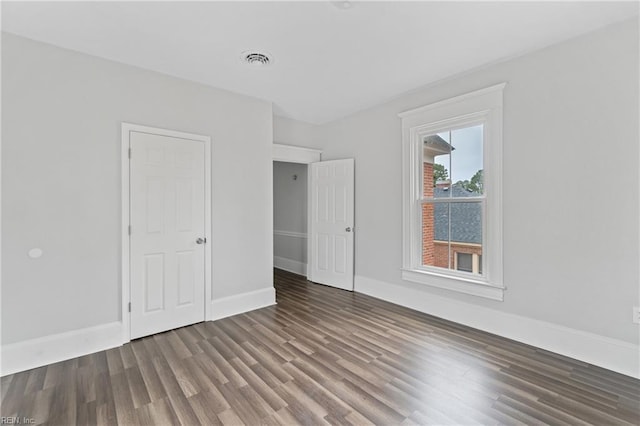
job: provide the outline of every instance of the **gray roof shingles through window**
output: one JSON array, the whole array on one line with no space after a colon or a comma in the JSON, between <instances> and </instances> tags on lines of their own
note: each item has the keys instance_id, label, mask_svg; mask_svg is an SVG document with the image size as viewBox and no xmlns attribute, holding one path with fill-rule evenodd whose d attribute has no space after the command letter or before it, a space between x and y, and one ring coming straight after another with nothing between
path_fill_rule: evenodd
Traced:
<instances>
[{"instance_id":1,"label":"gray roof shingles through window","mask_svg":"<svg viewBox=\"0 0 640 426\"><path fill-rule=\"evenodd\" d=\"M480 202L470 202L468 203L436 203L434 210L435 234L435 240L444 241L448 241L449 223L449 207L451 210L451 241L456 242L482 244L482 216L481 211L482 207ZM443 188L434 188L434 198L444 198L450 196L450 191L453 191L454 198L478 196L479 194L465 189L458 185L453 184L447 191Z\"/></svg>"}]
</instances>

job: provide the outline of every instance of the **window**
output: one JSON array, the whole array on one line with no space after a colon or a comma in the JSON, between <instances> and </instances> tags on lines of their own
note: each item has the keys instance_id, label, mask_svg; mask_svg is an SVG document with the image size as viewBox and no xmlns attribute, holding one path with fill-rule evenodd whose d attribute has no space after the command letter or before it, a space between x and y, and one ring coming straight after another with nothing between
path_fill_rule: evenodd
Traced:
<instances>
[{"instance_id":1,"label":"window","mask_svg":"<svg viewBox=\"0 0 640 426\"><path fill-rule=\"evenodd\" d=\"M476 274L482 274L482 255L476 253L454 252L455 258L455 265L454 269L459 271L470 272Z\"/></svg>"},{"instance_id":2,"label":"window","mask_svg":"<svg viewBox=\"0 0 640 426\"><path fill-rule=\"evenodd\" d=\"M464 253L456 252L456 256L457 262L456 269L460 271L473 272L473 254L469 253Z\"/></svg>"},{"instance_id":3,"label":"window","mask_svg":"<svg viewBox=\"0 0 640 426\"><path fill-rule=\"evenodd\" d=\"M403 279L452 290L499 300L503 298L502 267L501 160L502 156L502 93L505 85L501 84L400 114L403 124L403 201L404 205L403 242Z\"/></svg>"}]
</instances>

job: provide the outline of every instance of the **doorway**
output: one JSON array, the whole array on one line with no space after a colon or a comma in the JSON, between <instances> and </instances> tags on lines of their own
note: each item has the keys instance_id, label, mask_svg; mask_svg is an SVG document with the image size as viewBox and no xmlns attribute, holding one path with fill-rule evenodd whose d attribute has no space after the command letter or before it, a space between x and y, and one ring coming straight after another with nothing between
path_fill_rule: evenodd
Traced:
<instances>
[{"instance_id":1,"label":"doorway","mask_svg":"<svg viewBox=\"0 0 640 426\"><path fill-rule=\"evenodd\" d=\"M293 146L273 144L274 218L274 267L306 276L307 280L347 290L353 291L354 267L354 159L346 159L321 161L321 152Z\"/></svg>"},{"instance_id":2,"label":"doorway","mask_svg":"<svg viewBox=\"0 0 640 426\"><path fill-rule=\"evenodd\" d=\"M274 211L274 267L301 275L307 276L307 268L309 247L308 234L308 211L309 199L308 164L321 161L321 151L313 149L281 144L273 144L273 189Z\"/></svg>"},{"instance_id":3,"label":"doorway","mask_svg":"<svg viewBox=\"0 0 640 426\"><path fill-rule=\"evenodd\" d=\"M273 166L274 239L274 267L298 274L307 277L307 226L308 218L307 213L308 207L307 180L308 164L274 161Z\"/></svg>"}]
</instances>

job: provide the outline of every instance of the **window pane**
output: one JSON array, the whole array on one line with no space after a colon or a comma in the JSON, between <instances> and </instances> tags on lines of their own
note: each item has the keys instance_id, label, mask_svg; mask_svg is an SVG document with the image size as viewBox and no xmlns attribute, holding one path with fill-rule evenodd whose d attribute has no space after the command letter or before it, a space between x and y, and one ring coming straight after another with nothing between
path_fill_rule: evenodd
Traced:
<instances>
[{"instance_id":1,"label":"window pane","mask_svg":"<svg viewBox=\"0 0 640 426\"><path fill-rule=\"evenodd\" d=\"M467 244L482 244L482 209L481 202L462 202L460 203L451 203L451 225L450 229L451 237L451 241Z\"/></svg>"},{"instance_id":2,"label":"window pane","mask_svg":"<svg viewBox=\"0 0 640 426\"><path fill-rule=\"evenodd\" d=\"M423 196L440 198L449 196L448 190L450 185L449 175L450 163L450 153L451 147L449 143L450 137L450 132L431 135L424 138L423 149Z\"/></svg>"},{"instance_id":3,"label":"window pane","mask_svg":"<svg viewBox=\"0 0 640 426\"><path fill-rule=\"evenodd\" d=\"M482 236L482 202L451 202L426 203L422 204L422 265L427 266L432 266L449 269L456 269L474 273L481 274ZM459 259L462 254L464 259Z\"/></svg>"},{"instance_id":4,"label":"window pane","mask_svg":"<svg viewBox=\"0 0 640 426\"><path fill-rule=\"evenodd\" d=\"M458 129L444 132L424 137L423 142L423 196L437 198L477 196L484 193L483 173L483 124Z\"/></svg>"},{"instance_id":5,"label":"window pane","mask_svg":"<svg viewBox=\"0 0 640 426\"><path fill-rule=\"evenodd\" d=\"M452 197L460 197L477 196L484 193L483 174L483 124L450 131L451 159L451 166L449 169L450 179L453 184L450 192Z\"/></svg>"},{"instance_id":6,"label":"window pane","mask_svg":"<svg viewBox=\"0 0 640 426\"><path fill-rule=\"evenodd\" d=\"M425 266L434 266L444 268L449 268L450 257L449 252L448 222L450 203L425 203L422 207L422 264Z\"/></svg>"},{"instance_id":7,"label":"window pane","mask_svg":"<svg viewBox=\"0 0 640 426\"><path fill-rule=\"evenodd\" d=\"M450 225L450 239L451 251L460 254L468 254L468 257L464 256L467 259L471 259L471 268L465 269L457 268L460 270L481 274L479 263L479 258L482 254L482 223L482 206L481 202L462 202L460 203L452 203L451 208ZM463 266L468 265L464 262ZM461 258L458 257L458 263Z\"/></svg>"}]
</instances>

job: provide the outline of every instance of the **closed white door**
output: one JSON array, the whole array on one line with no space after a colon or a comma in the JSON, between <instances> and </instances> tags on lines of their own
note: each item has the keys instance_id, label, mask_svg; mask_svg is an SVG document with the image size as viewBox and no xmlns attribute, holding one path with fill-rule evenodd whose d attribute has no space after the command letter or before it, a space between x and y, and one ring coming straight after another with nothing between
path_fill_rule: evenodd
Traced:
<instances>
[{"instance_id":1,"label":"closed white door","mask_svg":"<svg viewBox=\"0 0 640 426\"><path fill-rule=\"evenodd\" d=\"M354 259L354 159L349 159L336 160L311 163L310 174L310 257L308 279L314 282L320 283L347 290L353 291Z\"/></svg>"},{"instance_id":2,"label":"closed white door","mask_svg":"<svg viewBox=\"0 0 640 426\"><path fill-rule=\"evenodd\" d=\"M205 297L205 193L205 149L204 142L139 132L131 132L130 139L131 154L130 167L130 218L131 338L136 338L203 321L205 317L204 303Z\"/></svg>"}]
</instances>

